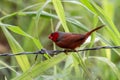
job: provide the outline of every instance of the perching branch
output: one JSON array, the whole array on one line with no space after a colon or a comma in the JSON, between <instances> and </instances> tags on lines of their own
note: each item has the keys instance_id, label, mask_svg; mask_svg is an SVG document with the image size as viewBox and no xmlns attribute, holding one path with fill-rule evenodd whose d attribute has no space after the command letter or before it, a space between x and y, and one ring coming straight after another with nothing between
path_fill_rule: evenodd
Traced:
<instances>
[{"instance_id":1,"label":"perching branch","mask_svg":"<svg viewBox=\"0 0 120 80\"><path fill-rule=\"evenodd\" d=\"M16 54L8 53L4 53L0 54L0 56L13 56L22 55L35 54L45 54L52 55L56 55L63 52L64 52L65 54L66 50L53 50L41 49L41 50L34 52L21 52ZM101 47L91 48L87 48L75 51L76 50L67 50L67 52L78 52L83 51L94 50L107 49L120 49L120 46L103 46Z\"/></svg>"}]
</instances>

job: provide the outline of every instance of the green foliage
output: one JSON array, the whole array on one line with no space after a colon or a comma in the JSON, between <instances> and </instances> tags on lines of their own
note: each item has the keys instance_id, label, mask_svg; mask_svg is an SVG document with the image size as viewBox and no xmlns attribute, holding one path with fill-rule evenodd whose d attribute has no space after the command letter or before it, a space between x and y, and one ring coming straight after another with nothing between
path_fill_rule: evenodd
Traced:
<instances>
[{"instance_id":1,"label":"green foliage","mask_svg":"<svg viewBox=\"0 0 120 80\"><path fill-rule=\"evenodd\" d=\"M103 1L95 0L40 0L20 0L16 1L12 0L4 1L6 0L1 0L0 5L0 26L1 30L6 38L10 47L10 51L14 54L20 52L34 51L42 49L43 47L47 49L61 49L56 46L53 45L48 38L48 36L53 30L57 30L57 28L61 31L77 33L83 33L103 24L105 25L105 27L91 35L91 39L81 46L79 49L95 47L100 46L116 46L120 45L120 34L119 29L120 31L119 24L120 26L119 19L119 15L116 16L115 14L119 13L119 4L120 6L119 0L115 0L112 2L109 0L101 0ZM6 80L10 79L17 80L28 80L26 79L35 80L120 80L120 72L119 68L120 64L119 65L120 50L116 49L109 49L104 50L101 50L84 52L74 53L68 53L70 54L66 55L63 53L54 56L44 55L39 55L37 61L34 60L34 59L36 55L25 55L13 57L10 57L9 61L4 57L0 56L0 70L1 80L5 79ZM10 70L8 70L4 68L8 68ZM0 39L2 39L1 35Z\"/></svg>"}]
</instances>

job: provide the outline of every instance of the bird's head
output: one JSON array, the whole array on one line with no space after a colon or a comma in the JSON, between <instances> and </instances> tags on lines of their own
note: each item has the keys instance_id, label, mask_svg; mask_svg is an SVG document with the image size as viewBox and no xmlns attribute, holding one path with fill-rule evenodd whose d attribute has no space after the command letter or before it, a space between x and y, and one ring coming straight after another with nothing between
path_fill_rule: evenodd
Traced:
<instances>
[{"instance_id":1,"label":"bird's head","mask_svg":"<svg viewBox=\"0 0 120 80\"><path fill-rule=\"evenodd\" d=\"M57 41L59 36L59 32L54 32L49 35L49 39L50 39L55 42Z\"/></svg>"}]
</instances>

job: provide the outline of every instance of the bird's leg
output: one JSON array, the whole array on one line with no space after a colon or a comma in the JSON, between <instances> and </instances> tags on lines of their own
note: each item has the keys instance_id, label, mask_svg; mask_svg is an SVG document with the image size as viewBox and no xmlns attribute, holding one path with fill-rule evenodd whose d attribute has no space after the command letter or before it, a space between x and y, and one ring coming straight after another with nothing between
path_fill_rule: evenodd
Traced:
<instances>
[{"instance_id":1,"label":"bird's leg","mask_svg":"<svg viewBox=\"0 0 120 80\"><path fill-rule=\"evenodd\" d=\"M67 56L68 54L68 49L65 49L64 51Z\"/></svg>"},{"instance_id":2,"label":"bird's leg","mask_svg":"<svg viewBox=\"0 0 120 80\"><path fill-rule=\"evenodd\" d=\"M74 49L65 49L64 51L67 56L68 54L68 52L77 52L78 54L78 51Z\"/></svg>"},{"instance_id":3,"label":"bird's leg","mask_svg":"<svg viewBox=\"0 0 120 80\"><path fill-rule=\"evenodd\" d=\"M78 53L78 50L74 50L76 49L72 50L77 53Z\"/></svg>"}]
</instances>

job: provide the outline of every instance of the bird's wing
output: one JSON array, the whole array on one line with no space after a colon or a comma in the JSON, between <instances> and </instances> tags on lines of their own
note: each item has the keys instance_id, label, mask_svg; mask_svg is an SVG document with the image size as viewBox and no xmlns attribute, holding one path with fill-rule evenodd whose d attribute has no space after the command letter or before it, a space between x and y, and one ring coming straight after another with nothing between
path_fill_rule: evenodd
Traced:
<instances>
[{"instance_id":1,"label":"bird's wing","mask_svg":"<svg viewBox=\"0 0 120 80\"><path fill-rule=\"evenodd\" d=\"M70 35L72 34L65 34L61 40L59 40L56 44L61 47L64 48L72 49L76 48L76 47L81 45L83 43L84 35L80 34Z\"/></svg>"},{"instance_id":2,"label":"bird's wing","mask_svg":"<svg viewBox=\"0 0 120 80\"><path fill-rule=\"evenodd\" d=\"M71 35L68 35L64 36L63 40L65 41L72 42L76 42L81 41L86 37L82 34L75 34Z\"/></svg>"}]
</instances>

